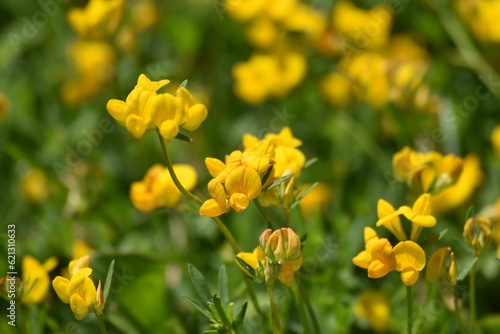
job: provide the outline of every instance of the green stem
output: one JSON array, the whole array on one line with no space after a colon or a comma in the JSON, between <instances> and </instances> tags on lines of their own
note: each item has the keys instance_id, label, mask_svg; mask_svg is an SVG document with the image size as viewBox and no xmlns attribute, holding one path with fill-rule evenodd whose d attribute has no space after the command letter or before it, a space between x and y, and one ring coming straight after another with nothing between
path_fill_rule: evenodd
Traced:
<instances>
[{"instance_id":1,"label":"green stem","mask_svg":"<svg viewBox=\"0 0 500 334\"><path fill-rule=\"evenodd\" d=\"M96 313L96 316L98 320L99 327L101 332L101 334L108 334L108 333L104 324L104 322L102 318L102 315L97 315Z\"/></svg>"},{"instance_id":2,"label":"green stem","mask_svg":"<svg viewBox=\"0 0 500 334\"><path fill-rule=\"evenodd\" d=\"M16 309L19 315L19 323L21 323L20 329L21 327L21 333L26 334L28 333L27 328L27 322L25 319L25 317L22 306L20 302L20 300L16 300Z\"/></svg>"},{"instance_id":3,"label":"green stem","mask_svg":"<svg viewBox=\"0 0 500 334\"><path fill-rule=\"evenodd\" d=\"M297 290L299 289L294 288L290 289L294 302L299 314L299 317L303 326L304 332L304 334L308 334L312 333L312 331L307 315L306 311L304 307L304 304L300 302L300 291ZM299 293L299 296L297 296L297 293Z\"/></svg>"},{"instance_id":4,"label":"green stem","mask_svg":"<svg viewBox=\"0 0 500 334\"><path fill-rule=\"evenodd\" d=\"M222 233L230 244L233 251L235 255L240 252L240 249L237 243L232 234L229 230L218 217L211 217L211 218L216 224L218 228Z\"/></svg>"},{"instance_id":5,"label":"green stem","mask_svg":"<svg viewBox=\"0 0 500 334\"><path fill-rule=\"evenodd\" d=\"M484 59L471 39L465 31L462 25L454 14L446 6L436 6L435 10L440 17L442 23L449 35L457 46L460 54L469 67L477 73L488 88L488 89L498 97L500 97L500 89L492 83L496 83L500 82L500 78L490 64ZM488 79L489 76L492 79Z\"/></svg>"},{"instance_id":6,"label":"green stem","mask_svg":"<svg viewBox=\"0 0 500 334\"><path fill-rule=\"evenodd\" d=\"M320 334L322 333L319 324L318 320L315 313L308 295L301 281L298 277L294 277L301 297L305 305L310 317L316 334Z\"/></svg>"},{"instance_id":7,"label":"green stem","mask_svg":"<svg viewBox=\"0 0 500 334\"><path fill-rule=\"evenodd\" d=\"M407 320L408 330L408 334L411 334L412 332L413 320L413 312L412 310L413 298L411 286L407 286Z\"/></svg>"},{"instance_id":8,"label":"green stem","mask_svg":"<svg viewBox=\"0 0 500 334\"><path fill-rule=\"evenodd\" d=\"M459 325L460 331L461 334L465 334L464 324L463 323L462 318L460 314L460 310L459 306L458 297L456 293L456 286L453 292L454 304L455 312L457 316Z\"/></svg>"},{"instance_id":9,"label":"green stem","mask_svg":"<svg viewBox=\"0 0 500 334\"><path fill-rule=\"evenodd\" d=\"M273 230L275 230L276 229L269 217L260 203L259 199L257 198L256 197L253 201L258 210L265 222L267 226Z\"/></svg>"},{"instance_id":10,"label":"green stem","mask_svg":"<svg viewBox=\"0 0 500 334\"><path fill-rule=\"evenodd\" d=\"M469 298L470 316L471 332L475 334L476 324L476 268L477 262L475 262L470 271L469 282Z\"/></svg>"},{"instance_id":11,"label":"green stem","mask_svg":"<svg viewBox=\"0 0 500 334\"><path fill-rule=\"evenodd\" d=\"M277 306L275 302L274 293L274 282L271 282L267 284L267 290L269 295L271 307L272 319L273 330L273 334L282 334L282 331L280 321L279 314Z\"/></svg>"},{"instance_id":12,"label":"green stem","mask_svg":"<svg viewBox=\"0 0 500 334\"><path fill-rule=\"evenodd\" d=\"M203 201L193 194L184 188L177 176L173 167L168 151L166 147L165 142L159 131L157 131L166 162L166 166L171 176L174 183L180 192L187 198L193 202L198 204L199 205L203 204Z\"/></svg>"}]
</instances>

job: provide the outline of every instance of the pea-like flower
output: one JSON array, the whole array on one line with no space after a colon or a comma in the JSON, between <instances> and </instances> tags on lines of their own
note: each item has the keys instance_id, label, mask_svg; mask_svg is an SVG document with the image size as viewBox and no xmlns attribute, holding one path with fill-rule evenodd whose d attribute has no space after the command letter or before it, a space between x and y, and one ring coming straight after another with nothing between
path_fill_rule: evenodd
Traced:
<instances>
[{"instance_id":1,"label":"pea-like flower","mask_svg":"<svg viewBox=\"0 0 500 334\"><path fill-rule=\"evenodd\" d=\"M427 281L431 283L439 281L452 286L456 285L458 273L457 267L454 254L450 247L441 247L434 252L429 259L427 263L426 273L425 277ZM448 264L446 262L449 257Z\"/></svg>"},{"instance_id":2,"label":"pea-like flower","mask_svg":"<svg viewBox=\"0 0 500 334\"><path fill-rule=\"evenodd\" d=\"M53 257L48 259L42 264L31 255L24 255L22 262L22 272L23 292L21 298L21 302L25 304L37 304L43 301L45 298L49 289L50 281L49 272L55 268L57 264L57 259Z\"/></svg>"},{"instance_id":3,"label":"pea-like flower","mask_svg":"<svg viewBox=\"0 0 500 334\"><path fill-rule=\"evenodd\" d=\"M472 247L474 252L475 256L479 256L482 252L490 243L492 239L492 225L491 221L487 218L483 217L470 217L466 222L464 226L463 237L467 244Z\"/></svg>"},{"instance_id":4,"label":"pea-like flower","mask_svg":"<svg viewBox=\"0 0 500 334\"><path fill-rule=\"evenodd\" d=\"M301 243L300 239L294 231L290 228L283 228L273 231L269 228L263 232L259 238L261 247L264 249L266 257L271 261L282 265L283 264L298 259L301 255Z\"/></svg>"},{"instance_id":5,"label":"pea-like flower","mask_svg":"<svg viewBox=\"0 0 500 334\"><path fill-rule=\"evenodd\" d=\"M369 227L365 227L364 232L365 250L359 253L352 261L357 266L368 270L368 277L373 278L380 278L386 275L390 272L396 269L397 264L395 254L393 253L393 249L388 239L384 238L379 238L375 230Z\"/></svg>"},{"instance_id":6,"label":"pea-like flower","mask_svg":"<svg viewBox=\"0 0 500 334\"><path fill-rule=\"evenodd\" d=\"M417 281L419 276L419 272L425 267L426 261L426 257L424 252L422 248L416 243L410 240L399 242L393 249L394 254L397 262L396 270L400 272L401 279L406 286L411 286Z\"/></svg>"},{"instance_id":7,"label":"pea-like flower","mask_svg":"<svg viewBox=\"0 0 500 334\"><path fill-rule=\"evenodd\" d=\"M69 305L77 320L82 320L89 312L93 312L99 315L101 314L105 303L100 280L97 289L89 276L92 274L92 269L88 267L90 257L86 256L72 261L69 266L69 270L70 278L58 276L52 281L52 285L61 301Z\"/></svg>"}]
</instances>

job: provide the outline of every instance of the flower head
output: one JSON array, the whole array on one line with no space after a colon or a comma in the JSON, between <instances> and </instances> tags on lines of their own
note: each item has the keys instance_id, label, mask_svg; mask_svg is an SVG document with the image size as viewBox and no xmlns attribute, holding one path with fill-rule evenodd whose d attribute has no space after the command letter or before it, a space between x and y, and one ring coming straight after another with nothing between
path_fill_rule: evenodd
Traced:
<instances>
[{"instance_id":1,"label":"flower head","mask_svg":"<svg viewBox=\"0 0 500 334\"><path fill-rule=\"evenodd\" d=\"M294 231L290 228L282 228L274 231L268 229L263 232L260 237L260 246L264 249L266 256L271 261L280 264L284 264L291 261L296 260L301 256L301 244L300 239Z\"/></svg>"},{"instance_id":2,"label":"flower head","mask_svg":"<svg viewBox=\"0 0 500 334\"><path fill-rule=\"evenodd\" d=\"M85 8L73 8L68 11L67 19L73 28L82 38L89 39L104 39L114 34L118 28L122 18L125 2L122 0L90 0Z\"/></svg>"},{"instance_id":3,"label":"flower head","mask_svg":"<svg viewBox=\"0 0 500 334\"><path fill-rule=\"evenodd\" d=\"M57 263L57 259L53 257L48 259L42 264L36 259L30 255L24 255L22 262L22 271L23 293L20 301L25 304L37 304L44 300L48 291L50 283L50 278L48 273L56 267Z\"/></svg>"},{"instance_id":4,"label":"flower head","mask_svg":"<svg viewBox=\"0 0 500 334\"><path fill-rule=\"evenodd\" d=\"M434 252L429 259L427 263L426 275L425 277L428 282L435 282L440 281L444 283L452 286L456 285L458 273L454 254L451 250L451 247L441 247ZM445 263L449 256L449 261L448 264Z\"/></svg>"},{"instance_id":5,"label":"flower head","mask_svg":"<svg viewBox=\"0 0 500 334\"><path fill-rule=\"evenodd\" d=\"M396 269L397 271L401 272L401 279L405 285L410 286L414 284L418 280L419 272L424 268L426 261L426 257L424 252L422 248L416 243L412 241L409 240L405 241L401 241L394 247L393 252L395 256L397 264Z\"/></svg>"},{"instance_id":6,"label":"flower head","mask_svg":"<svg viewBox=\"0 0 500 334\"><path fill-rule=\"evenodd\" d=\"M465 240L472 248L474 252L475 256L479 256L482 252L490 243L492 239L492 224L489 218L482 217L471 217L465 222L463 236Z\"/></svg>"}]
</instances>

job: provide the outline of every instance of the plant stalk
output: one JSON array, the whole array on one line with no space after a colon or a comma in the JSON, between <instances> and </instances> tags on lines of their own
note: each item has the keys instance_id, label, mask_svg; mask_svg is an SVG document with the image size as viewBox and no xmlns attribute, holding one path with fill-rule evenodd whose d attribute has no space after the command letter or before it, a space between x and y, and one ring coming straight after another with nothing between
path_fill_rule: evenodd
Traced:
<instances>
[{"instance_id":1,"label":"plant stalk","mask_svg":"<svg viewBox=\"0 0 500 334\"><path fill-rule=\"evenodd\" d=\"M273 333L274 334L282 334L282 332L279 315L278 309L275 301L274 294L274 282L271 282L265 285L267 285L267 290L269 295L271 308L272 317Z\"/></svg>"}]
</instances>

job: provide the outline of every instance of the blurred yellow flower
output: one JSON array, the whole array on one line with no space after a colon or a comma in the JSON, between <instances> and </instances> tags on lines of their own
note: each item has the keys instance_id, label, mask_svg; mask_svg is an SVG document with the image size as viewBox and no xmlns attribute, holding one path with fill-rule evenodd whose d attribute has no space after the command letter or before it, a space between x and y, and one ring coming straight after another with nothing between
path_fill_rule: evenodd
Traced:
<instances>
[{"instance_id":1,"label":"blurred yellow flower","mask_svg":"<svg viewBox=\"0 0 500 334\"><path fill-rule=\"evenodd\" d=\"M464 226L463 237L467 244L472 247L475 256L479 256L486 247L488 247L492 240L492 224L490 219L483 217L470 217L466 222Z\"/></svg>"},{"instance_id":2,"label":"blurred yellow flower","mask_svg":"<svg viewBox=\"0 0 500 334\"><path fill-rule=\"evenodd\" d=\"M304 198L299 202L299 206L302 212L305 217L309 217L320 208L325 213L331 201L332 195L332 190L330 186L326 183L320 182L308 192ZM299 187L299 191L301 192L309 188L310 184L306 184Z\"/></svg>"},{"instance_id":3,"label":"blurred yellow flower","mask_svg":"<svg viewBox=\"0 0 500 334\"><path fill-rule=\"evenodd\" d=\"M343 75L337 72L333 72L323 77L320 83L320 92L327 102L335 106L343 106L347 104L351 101L352 97L352 85L350 80Z\"/></svg>"},{"instance_id":4,"label":"blurred yellow flower","mask_svg":"<svg viewBox=\"0 0 500 334\"><path fill-rule=\"evenodd\" d=\"M22 178L21 183L21 193L25 199L32 203L38 204L43 202L48 198L49 192L46 175L43 171L37 168L32 168L26 172Z\"/></svg>"},{"instance_id":5,"label":"blurred yellow flower","mask_svg":"<svg viewBox=\"0 0 500 334\"><path fill-rule=\"evenodd\" d=\"M426 257L424 252L422 248L416 243L412 241L400 241L393 249L397 264L396 269L397 271L401 272L401 279L406 286L411 286L417 281L419 276L419 272L425 267L426 261Z\"/></svg>"},{"instance_id":6,"label":"blurred yellow flower","mask_svg":"<svg viewBox=\"0 0 500 334\"><path fill-rule=\"evenodd\" d=\"M42 302L45 298L49 289L50 281L49 272L53 270L57 265L58 261L55 257L50 258L42 264L36 259L30 255L24 255L22 262L22 271L23 293L20 301L25 304L36 304Z\"/></svg>"},{"instance_id":7,"label":"blurred yellow flower","mask_svg":"<svg viewBox=\"0 0 500 334\"><path fill-rule=\"evenodd\" d=\"M386 294L377 290L364 290L361 294L357 302L354 306L354 314L360 319L368 322L373 329L378 332L386 332L389 328L391 316L390 300Z\"/></svg>"},{"instance_id":8,"label":"blurred yellow flower","mask_svg":"<svg viewBox=\"0 0 500 334\"><path fill-rule=\"evenodd\" d=\"M10 109L10 105L9 101L5 95L1 92L0 93L0 122L4 121L6 119Z\"/></svg>"},{"instance_id":9,"label":"blurred yellow flower","mask_svg":"<svg viewBox=\"0 0 500 334\"><path fill-rule=\"evenodd\" d=\"M253 54L247 62L239 62L234 65L232 69L232 73L235 81L234 91L237 96L245 102L252 104L260 104L270 98L277 98L285 96L292 89L300 83L305 75L307 67L307 63L303 54L292 52L287 52L282 54Z\"/></svg>"},{"instance_id":10,"label":"blurred yellow flower","mask_svg":"<svg viewBox=\"0 0 500 334\"><path fill-rule=\"evenodd\" d=\"M72 257L75 258L80 258L92 253L94 250L90 247L88 243L82 239L75 239L72 244Z\"/></svg>"},{"instance_id":11,"label":"blurred yellow flower","mask_svg":"<svg viewBox=\"0 0 500 334\"><path fill-rule=\"evenodd\" d=\"M357 49L376 49L384 46L388 43L390 31L392 24L392 15L390 9L385 5L379 5L375 6L369 10L358 8L352 3L348 1L339 1L334 4L332 15L333 28L338 32L346 39L346 43Z\"/></svg>"},{"instance_id":12,"label":"blurred yellow flower","mask_svg":"<svg viewBox=\"0 0 500 334\"><path fill-rule=\"evenodd\" d=\"M246 27L245 35L248 41L253 45L258 48L263 49L269 49L276 45L277 42L280 37L280 32L277 27L275 23L271 20L267 18L258 18L251 22L247 28Z\"/></svg>"},{"instance_id":13,"label":"blurred yellow flower","mask_svg":"<svg viewBox=\"0 0 500 334\"><path fill-rule=\"evenodd\" d=\"M150 28L157 23L159 16L159 10L158 6L155 1L151 0L140 0L134 2L131 6L130 10L132 25L132 27L135 33L141 32Z\"/></svg>"},{"instance_id":14,"label":"blurred yellow flower","mask_svg":"<svg viewBox=\"0 0 500 334\"><path fill-rule=\"evenodd\" d=\"M376 279L376 278L380 278L386 275L390 272L396 269L396 259L391 243L385 238L378 238L376 231L369 227L365 227L364 231L365 249L352 259L353 263L357 266L368 270L368 277Z\"/></svg>"},{"instance_id":15,"label":"blurred yellow flower","mask_svg":"<svg viewBox=\"0 0 500 334\"><path fill-rule=\"evenodd\" d=\"M69 23L76 32L84 39L98 39L102 40L110 37L115 33L119 26L122 18L125 2L124 0L90 0L85 8L72 8L68 11L67 18Z\"/></svg>"},{"instance_id":16,"label":"blurred yellow flower","mask_svg":"<svg viewBox=\"0 0 500 334\"><path fill-rule=\"evenodd\" d=\"M160 164L154 164L147 172L143 180L132 183L130 190L130 195L133 205L138 209L144 212L149 212L161 207L173 208L179 203L182 196L180 192L175 185L167 168ZM173 166L175 172L181 183L188 191L195 187L197 180L197 173L191 165L177 164Z\"/></svg>"},{"instance_id":17,"label":"blurred yellow flower","mask_svg":"<svg viewBox=\"0 0 500 334\"><path fill-rule=\"evenodd\" d=\"M500 43L500 27L498 23L498 18L500 15L500 1L478 0L454 0L454 5L455 9L464 22L468 25L478 40L485 43Z\"/></svg>"},{"instance_id":18,"label":"blurred yellow flower","mask_svg":"<svg viewBox=\"0 0 500 334\"><path fill-rule=\"evenodd\" d=\"M500 125L497 125L493 130L491 134L491 140L493 148L493 150L497 157L500 158Z\"/></svg>"}]
</instances>

